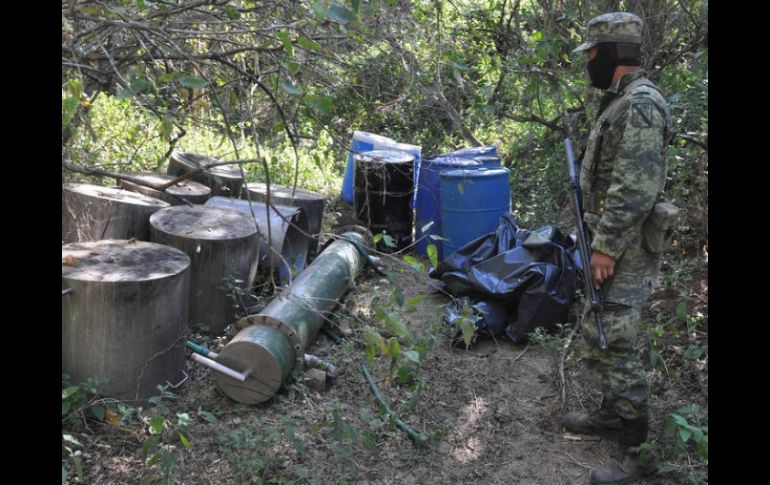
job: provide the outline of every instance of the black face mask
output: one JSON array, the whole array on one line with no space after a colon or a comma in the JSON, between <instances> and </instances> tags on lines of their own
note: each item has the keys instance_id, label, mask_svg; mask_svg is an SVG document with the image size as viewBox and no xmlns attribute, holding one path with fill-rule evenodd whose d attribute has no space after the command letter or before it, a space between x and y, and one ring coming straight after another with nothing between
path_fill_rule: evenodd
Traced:
<instances>
[{"instance_id":1,"label":"black face mask","mask_svg":"<svg viewBox=\"0 0 770 485\"><path fill-rule=\"evenodd\" d=\"M602 90L607 90L611 85L612 79L616 66L615 62L609 59L597 56L587 64L588 71L592 86Z\"/></svg>"},{"instance_id":2,"label":"black face mask","mask_svg":"<svg viewBox=\"0 0 770 485\"><path fill-rule=\"evenodd\" d=\"M614 73L617 66L640 66L640 58L628 58L618 59L617 47L617 43L601 43L597 45L598 49L597 56L592 60L587 62L587 67L592 86L606 91L611 85Z\"/></svg>"},{"instance_id":3,"label":"black face mask","mask_svg":"<svg viewBox=\"0 0 770 485\"><path fill-rule=\"evenodd\" d=\"M599 44L596 57L592 60L588 61L587 68L592 86L602 90L607 90L611 85L613 75L617 66L617 54L614 44Z\"/></svg>"}]
</instances>

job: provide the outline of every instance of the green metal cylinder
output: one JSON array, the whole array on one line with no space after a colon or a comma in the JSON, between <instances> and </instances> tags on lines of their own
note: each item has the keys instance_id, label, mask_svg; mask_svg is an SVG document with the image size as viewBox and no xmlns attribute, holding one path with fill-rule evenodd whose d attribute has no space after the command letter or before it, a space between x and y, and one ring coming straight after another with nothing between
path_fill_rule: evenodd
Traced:
<instances>
[{"instance_id":1,"label":"green metal cylinder","mask_svg":"<svg viewBox=\"0 0 770 485\"><path fill-rule=\"evenodd\" d=\"M237 325L245 328L223 348L217 361L240 372L250 372L247 382L239 382L225 375L217 373L216 379L221 389L234 400L246 403L262 402L272 397L294 368L302 365L304 352L326 320L332 318L332 312L355 278L365 265L365 257L359 250L372 242L358 232L344 232L340 238L330 244L283 292L258 314L243 318Z\"/></svg>"}]
</instances>

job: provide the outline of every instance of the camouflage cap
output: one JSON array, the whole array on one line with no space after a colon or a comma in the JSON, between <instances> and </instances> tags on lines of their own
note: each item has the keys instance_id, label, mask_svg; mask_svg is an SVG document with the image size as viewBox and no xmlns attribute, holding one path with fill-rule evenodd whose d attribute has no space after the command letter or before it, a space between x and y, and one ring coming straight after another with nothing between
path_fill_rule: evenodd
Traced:
<instances>
[{"instance_id":1,"label":"camouflage cap","mask_svg":"<svg viewBox=\"0 0 770 485\"><path fill-rule=\"evenodd\" d=\"M641 35L643 23L641 18L631 13L617 12L612 12L598 16L590 20L587 27L587 40L572 52L578 52L587 50L602 42L621 42L641 44Z\"/></svg>"}]
</instances>

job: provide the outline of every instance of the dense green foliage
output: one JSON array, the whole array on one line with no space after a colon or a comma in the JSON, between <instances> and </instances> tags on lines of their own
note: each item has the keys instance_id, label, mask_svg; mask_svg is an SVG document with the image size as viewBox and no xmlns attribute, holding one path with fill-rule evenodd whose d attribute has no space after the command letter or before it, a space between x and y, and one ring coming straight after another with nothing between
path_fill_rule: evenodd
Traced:
<instances>
[{"instance_id":1,"label":"dense green foliage","mask_svg":"<svg viewBox=\"0 0 770 485\"><path fill-rule=\"evenodd\" d=\"M233 1L169 3L122 1L108 3L72 2L62 10L63 36L63 159L86 166L120 163L123 170L162 169L172 147L230 159L260 158L268 161L272 176L280 183L291 183L298 170L300 186L337 192L353 129L385 134L401 141L421 145L426 156L478 142L497 145L506 166L511 167L516 216L526 226L551 222L567 200L563 163L563 110L569 110L570 128L580 143L593 119L597 92L586 85L582 57L571 52L580 40L587 20L596 14L617 9L639 13L648 25L643 47L645 67L668 95L678 132L671 147L671 195L689 212L681 229L688 237L686 252L699 252L706 243L707 157L707 1L620 1L572 2L493 0L488 1L308 0L303 1L273 0L266 2ZM254 164L245 166L250 178L265 179L264 169Z\"/></svg>"}]
</instances>

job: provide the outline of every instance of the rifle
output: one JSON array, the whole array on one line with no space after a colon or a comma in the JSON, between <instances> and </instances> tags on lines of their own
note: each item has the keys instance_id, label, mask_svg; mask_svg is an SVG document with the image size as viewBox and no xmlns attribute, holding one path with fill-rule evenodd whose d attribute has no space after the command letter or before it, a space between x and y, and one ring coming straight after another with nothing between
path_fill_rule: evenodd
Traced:
<instances>
[{"instance_id":1,"label":"rifle","mask_svg":"<svg viewBox=\"0 0 770 485\"><path fill-rule=\"evenodd\" d=\"M593 280L590 269L591 251L589 236L583 220L583 215L582 196L574 158L571 139L569 137L564 140L566 154L568 171L573 191L573 201L575 209L578 228L577 235L577 241L583 269L583 278L585 289L586 298L590 299L591 309L594 314L599 334L599 341L601 349L606 349L607 345L602 320L603 306L600 292L594 287Z\"/></svg>"}]
</instances>

